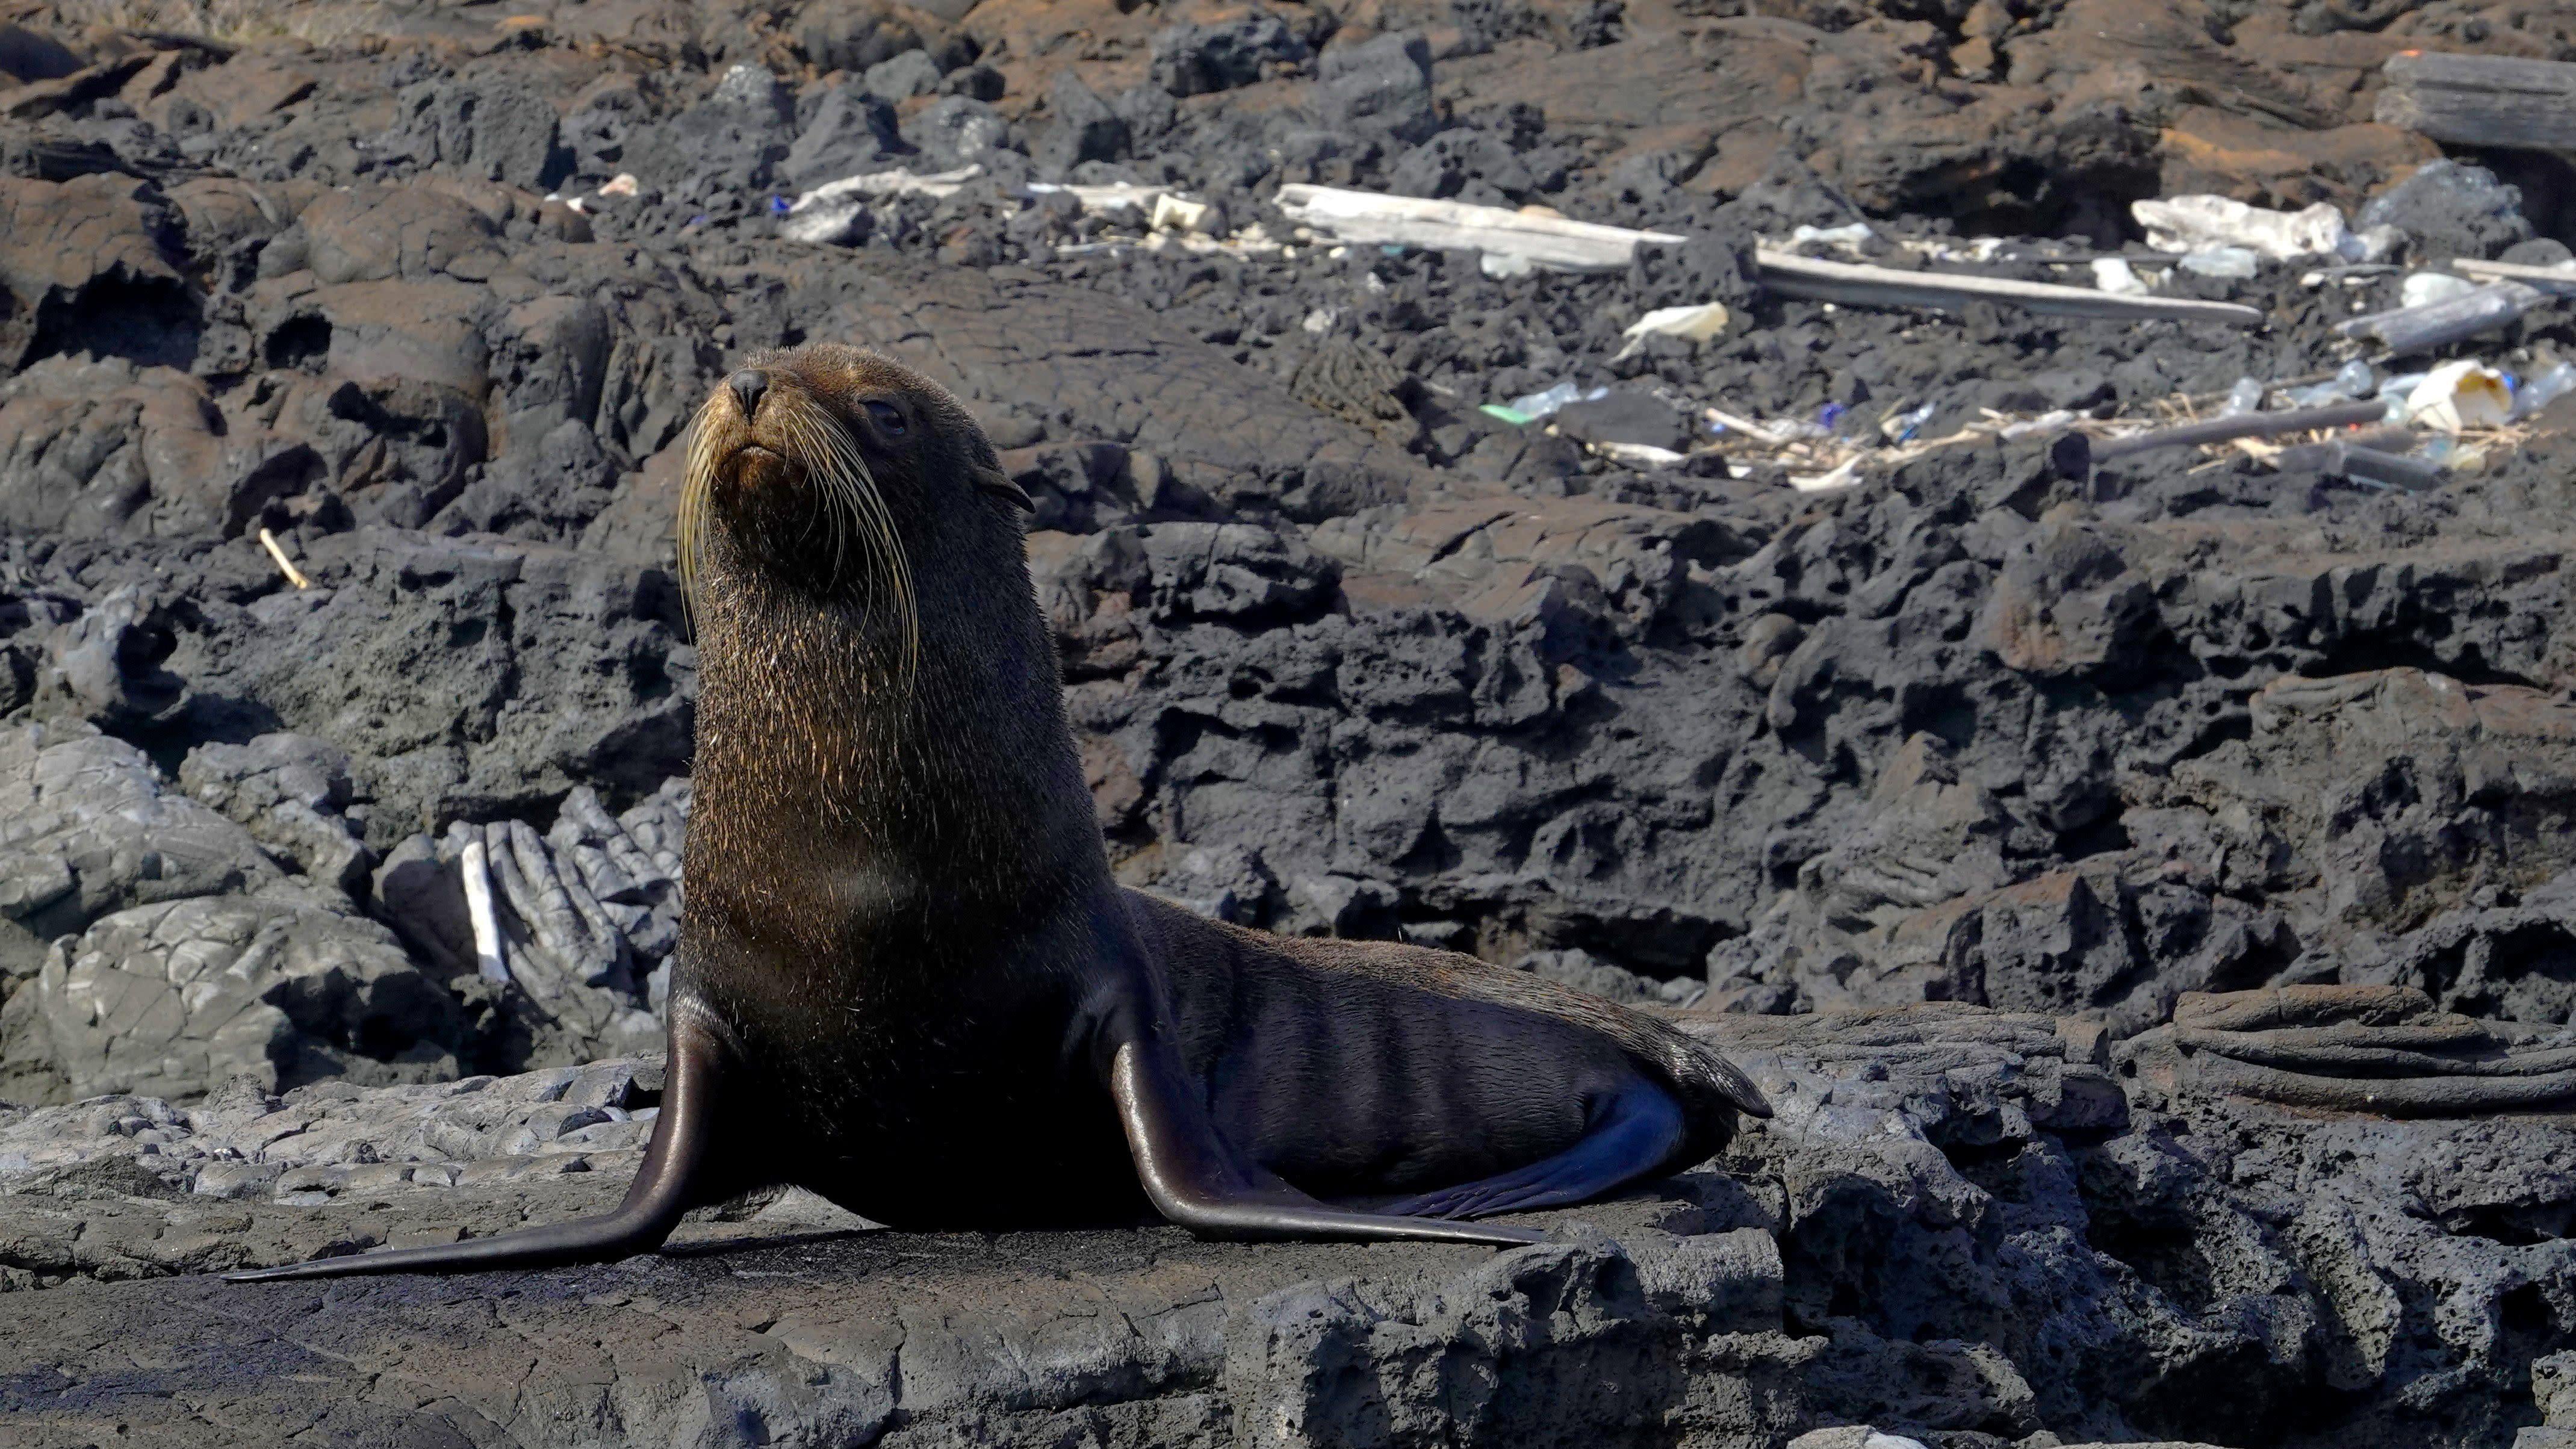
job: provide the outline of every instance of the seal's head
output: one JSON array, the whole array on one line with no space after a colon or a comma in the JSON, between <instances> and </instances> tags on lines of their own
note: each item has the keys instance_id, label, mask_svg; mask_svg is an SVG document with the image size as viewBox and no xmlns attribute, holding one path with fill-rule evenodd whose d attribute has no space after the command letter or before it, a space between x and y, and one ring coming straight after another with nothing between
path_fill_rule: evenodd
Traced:
<instances>
[{"instance_id":1,"label":"seal's head","mask_svg":"<svg viewBox=\"0 0 2576 1449\"><path fill-rule=\"evenodd\" d=\"M925 378L878 354L844 345L818 344L753 355L715 387L695 418L677 520L681 582L692 613L702 609L710 568L752 573L820 602L855 605L868 617L889 619L909 644L919 629L914 563L923 549L941 547L960 526L1007 533L1016 552L1019 520L1031 501L1000 469L990 441L954 397Z\"/></svg>"}]
</instances>

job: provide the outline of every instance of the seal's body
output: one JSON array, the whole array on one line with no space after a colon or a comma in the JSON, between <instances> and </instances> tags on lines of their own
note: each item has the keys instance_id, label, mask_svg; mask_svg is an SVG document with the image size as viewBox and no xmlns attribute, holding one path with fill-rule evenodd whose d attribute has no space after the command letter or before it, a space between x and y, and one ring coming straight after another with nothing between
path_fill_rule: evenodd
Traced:
<instances>
[{"instance_id":1,"label":"seal's body","mask_svg":"<svg viewBox=\"0 0 2576 1449\"><path fill-rule=\"evenodd\" d=\"M479 1241L321 1260L237 1277L539 1264L612 1257L657 1246L688 1208L782 1180L806 1186L872 1220L917 1229L997 1229L1135 1221L1150 1208L1205 1234L1530 1242L1530 1232L1458 1219L1580 1200L1706 1155L1727 1137L1737 1110L1768 1115L1759 1093L1716 1053L1649 1017L1469 957L1390 944L1280 939L1206 921L1115 884L1070 736L1052 647L1026 569L1019 495L979 429L949 395L884 358L820 345L754 359L699 414L680 519L682 575L701 643L698 732L683 925L671 991L669 1086L643 1170L615 1213Z\"/></svg>"}]
</instances>

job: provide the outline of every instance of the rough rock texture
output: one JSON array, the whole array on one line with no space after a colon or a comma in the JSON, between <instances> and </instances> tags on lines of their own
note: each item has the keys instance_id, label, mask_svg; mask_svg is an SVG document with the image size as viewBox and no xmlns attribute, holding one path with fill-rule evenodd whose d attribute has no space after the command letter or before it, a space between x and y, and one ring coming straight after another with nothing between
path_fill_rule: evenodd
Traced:
<instances>
[{"instance_id":1,"label":"rough rock texture","mask_svg":"<svg viewBox=\"0 0 2576 1449\"><path fill-rule=\"evenodd\" d=\"M275 1440L275 1416L355 1441L697 1439L1779 1443L1861 1425L1952 1449L2060 1437L2489 1447L2552 1431L2533 1392L2575 1321L2557 1057L2576 1006L2576 651L2568 646L2569 418L2458 445L2439 489L2386 492L2235 451L2138 453L2073 481L2048 464L2050 428L2213 408L2240 377L2322 379L2350 355L2332 324L2396 302L2401 270L2155 282L2264 309L2260 330L1818 306L1764 291L1753 248L1772 244L2059 283L2139 239L2128 201L2198 191L2398 227L2407 269L2468 255L2553 261L2576 233L2562 157L2438 150L2373 120L2381 61L2406 48L2576 58L2567 15L2508 4L1807 0L929 0L929 4L541 3L504 15L433 0L222 6L0 6L0 1099L8 1287L0 1435ZM880 345L965 397L1038 507L1029 546L1102 828L1123 879L1250 926L1438 943L1691 1019L1754 1054L1792 1106L1736 1158L1744 1192L1703 1174L1528 1257L1197 1248L1150 1233L1009 1245L858 1239L765 1248L768 1280L699 1258L488 1286L354 1285L244 1308L243 1350L203 1358L209 1285L111 1282L564 1215L613 1194L651 1090L528 1086L650 1048L676 931L696 666L668 555L684 427L702 395L749 350L824 338ZM1491 275L1476 257L1301 237L1272 203L1291 181L1516 207L1688 236L1601 275ZM1990 417L2066 416L1806 490L1707 406L1809 440L1945 439ZM978 168L956 185L861 196L828 246L785 236L795 197L853 174ZM2475 354L2527 381L2576 353L2557 305L2416 363ZM1753 1229L1779 1245L1773 1308L1671 1290L1674 1255L1751 1273ZM1207 209L1161 232L1061 185L1180 190ZM1730 320L1705 340L1625 334L1648 310L1720 301ZM742 1316L791 1281L850 1337ZM469 855L495 886L498 940L477 944L462 905ZM910 1327L986 1367L896 1373ZM1565 386L1583 400L1526 427L1481 409ZM550 1316L494 1363L505 1290ZM2221 1003L2247 990L2324 1014L2248 1024ZM659 1301L722 1329L675 1350ZM2438 1111L2385 1121L2393 1081Z\"/></svg>"},{"instance_id":2,"label":"rough rock texture","mask_svg":"<svg viewBox=\"0 0 2576 1449\"><path fill-rule=\"evenodd\" d=\"M0 1422L37 1438L115 1423L144 1442L226 1442L303 1423L363 1437L477 1432L520 1443L562 1443L574 1422L628 1442L874 1441L1403 1443L1460 1440L1774 1445L1819 1424L1868 1424L1935 1444L2186 1438L2216 1443L2499 1442L2536 1417L2531 1360L2576 1282L2562 1227L2576 1207L2576 1132L2565 1117L2410 1123L2293 1115L2215 1096L2168 1110L2132 1110L2084 1024L1940 1005L1831 1017L1679 1016L1740 1056L1782 1110L1714 1166L1598 1206L1535 1216L1552 1241L1504 1255L1437 1247L1202 1246L1171 1230L958 1239L885 1234L803 1194L763 1195L697 1216L671 1253L590 1270L251 1288L166 1276L477 1233L602 1207L632 1170L660 1083L628 1061L431 1086L231 1092L186 1108L133 1095L0 1117L2 1333L26 1351L0 1386Z\"/></svg>"}]
</instances>

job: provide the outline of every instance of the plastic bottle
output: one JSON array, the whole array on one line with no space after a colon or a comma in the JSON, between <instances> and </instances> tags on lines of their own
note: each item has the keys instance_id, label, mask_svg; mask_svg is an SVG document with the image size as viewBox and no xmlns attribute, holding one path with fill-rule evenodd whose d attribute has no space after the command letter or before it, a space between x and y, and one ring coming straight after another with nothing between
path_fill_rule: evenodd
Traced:
<instances>
[{"instance_id":1,"label":"plastic bottle","mask_svg":"<svg viewBox=\"0 0 2576 1449\"><path fill-rule=\"evenodd\" d=\"M2332 383L2344 396L2357 399L2372 396L2376 381L2373 370L2367 361L2355 358L2339 369Z\"/></svg>"},{"instance_id":2,"label":"plastic bottle","mask_svg":"<svg viewBox=\"0 0 2576 1449\"><path fill-rule=\"evenodd\" d=\"M1547 417L1566 405L1580 401L1595 401L1607 395L1607 386L1596 386L1587 393L1571 380L1565 380L1545 390L1512 399L1507 405L1514 411L1535 419Z\"/></svg>"},{"instance_id":3,"label":"plastic bottle","mask_svg":"<svg viewBox=\"0 0 2576 1449\"><path fill-rule=\"evenodd\" d=\"M2533 377L2521 387L2516 396L2512 415L2518 418L2535 414L2563 395L2576 390L2576 363L2560 361Z\"/></svg>"},{"instance_id":4,"label":"plastic bottle","mask_svg":"<svg viewBox=\"0 0 2576 1449\"><path fill-rule=\"evenodd\" d=\"M2251 377L2240 377L2232 387L2220 411L2220 416L2237 416L2259 410L2266 390L2261 382Z\"/></svg>"}]
</instances>

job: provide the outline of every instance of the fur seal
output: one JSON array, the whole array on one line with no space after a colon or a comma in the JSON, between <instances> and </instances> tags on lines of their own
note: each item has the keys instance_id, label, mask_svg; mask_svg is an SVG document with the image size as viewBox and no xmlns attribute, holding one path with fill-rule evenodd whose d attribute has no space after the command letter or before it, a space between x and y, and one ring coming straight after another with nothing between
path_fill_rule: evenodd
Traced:
<instances>
[{"instance_id":1,"label":"fur seal","mask_svg":"<svg viewBox=\"0 0 2576 1449\"><path fill-rule=\"evenodd\" d=\"M1001 471L989 440L950 394L881 356L846 346L815 345L759 355L715 389L696 418L677 532L702 661L684 918L668 1011L669 1083L643 1165L618 1209L587 1219L446 1245L387 1250L229 1275L240 1280L561 1264L655 1249L688 1209L784 1180L899 1229L992 1230L1139 1222L1151 1211L1204 1235L1525 1244L1538 1235L1472 1217L1576 1202L1704 1158L1766 1103L1750 1081L1709 1047L1644 1014L1462 955L1388 943L1280 938L1210 922L1115 883L1064 712L1056 653L1025 566L1024 496Z\"/></svg>"}]
</instances>

